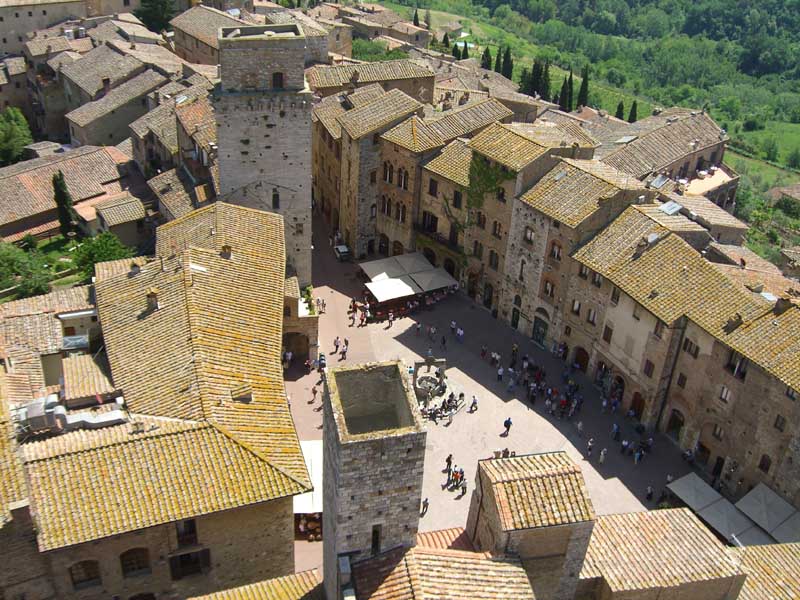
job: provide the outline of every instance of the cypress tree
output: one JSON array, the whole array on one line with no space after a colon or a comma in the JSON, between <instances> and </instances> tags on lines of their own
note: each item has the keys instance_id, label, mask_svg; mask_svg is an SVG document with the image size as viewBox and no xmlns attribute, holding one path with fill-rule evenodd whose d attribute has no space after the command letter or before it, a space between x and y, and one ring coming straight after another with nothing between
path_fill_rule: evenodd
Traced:
<instances>
[{"instance_id":1,"label":"cypress tree","mask_svg":"<svg viewBox=\"0 0 800 600\"><path fill-rule=\"evenodd\" d=\"M630 112L628 117L628 121L629 123L633 123L637 121L637 102L638 101L634 100L631 106Z\"/></svg>"},{"instance_id":2,"label":"cypress tree","mask_svg":"<svg viewBox=\"0 0 800 600\"><path fill-rule=\"evenodd\" d=\"M619 119L624 120L624 101L620 100L617 107L615 117Z\"/></svg>"},{"instance_id":3,"label":"cypress tree","mask_svg":"<svg viewBox=\"0 0 800 600\"><path fill-rule=\"evenodd\" d=\"M469 58L469 54L467 42L465 41L463 45L463 49L461 53L462 60L463 59L467 59Z\"/></svg>"},{"instance_id":4,"label":"cypress tree","mask_svg":"<svg viewBox=\"0 0 800 600\"><path fill-rule=\"evenodd\" d=\"M503 58L502 67L502 75L509 79L512 79L513 71L513 61L510 50L510 46L506 48Z\"/></svg>"},{"instance_id":5,"label":"cypress tree","mask_svg":"<svg viewBox=\"0 0 800 600\"><path fill-rule=\"evenodd\" d=\"M430 30L431 28L431 24L432 22L430 9L427 9L425 13L424 21L427 29Z\"/></svg>"},{"instance_id":6,"label":"cypress tree","mask_svg":"<svg viewBox=\"0 0 800 600\"><path fill-rule=\"evenodd\" d=\"M52 183L54 191L54 200L57 206L57 213L59 221L59 227L62 235L67 236L73 229L72 221L74 220L74 211L72 198L66 184L63 173L60 169L58 173L53 175Z\"/></svg>"},{"instance_id":7,"label":"cypress tree","mask_svg":"<svg viewBox=\"0 0 800 600\"><path fill-rule=\"evenodd\" d=\"M582 80L577 100L577 106L588 106L589 84L589 68L587 64L582 71Z\"/></svg>"},{"instance_id":8,"label":"cypress tree","mask_svg":"<svg viewBox=\"0 0 800 600\"><path fill-rule=\"evenodd\" d=\"M569 98L569 91L568 80L565 75L562 85L558 99L559 109L565 112L569 112L568 104Z\"/></svg>"},{"instance_id":9,"label":"cypress tree","mask_svg":"<svg viewBox=\"0 0 800 600\"><path fill-rule=\"evenodd\" d=\"M417 9L416 8L413 17L413 25L419 27L420 23Z\"/></svg>"},{"instance_id":10,"label":"cypress tree","mask_svg":"<svg viewBox=\"0 0 800 600\"><path fill-rule=\"evenodd\" d=\"M543 71L542 63L538 59L535 60L532 68L530 85L530 89L528 92L530 95L541 94L541 90Z\"/></svg>"},{"instance_id":11,"label":"cypress tree","mask_svg":"<svg viewBox=\"0 0 800 600\"><path fill-rule=\"evenodd\" d=\"M443 46L448 47L450 47L450 43L449 36L447 32L445 32L443 37L442 42Z\"/></svg>"},{"instance_id":12,"label":"cypress tree","mask_svg":"<svg viewBox=\"0 0 800 600\"><path fill-rule=\"evenodd\" d=\"M574 89L573 72L571 67L570 69L568 78L567 99L567 112L572 111L574 107Z\"/></svg>"},{"instance_id":13,"label":"cypress tree","mask_svg":"<svg viewBox=\"0 0 800 600\"><path fill-rule=\"evenodd\" d=\"M546 61L544 67L540 88L540 96L545 99L549 98L551 93L551 82L549 68L549 61Z\"/></svg>"},{"instance_id":14,"label":"cypress tree","mask_svg":"<svg viewBox=\"0 0 800 600\"><path fill-rule=\"evenodd\" d=\"M530 94L531 80L531 72L528 68L523 68L520 75L520 92L526 94Z\"/></svg>"},{"instance_id":15,"label":"cypress tree","mask_svg":"<svg viewBox=\"0 0 800 600\"><path fill-rule=\"evenodd\" d=\"M481 67L488 70L492 70L492 58L490 50L488 46L485 49L481 59Z\"/></svg>"},{"instance_id":16,"label":"cypress tree","mask_svg":"<svg viewBox=\"0 0 800 600\"><path fill-rule=\"evenodd\" d=\"M498 73L502 73L502 55L501 48L498 48L497 54L495 58L494 69L494 71Z\"/></svg>"},{"instance_id":17,"label":"cypress tree","mask_svg":"<svg viewBox=\"0 0 800 600\"><path fill-rule=\"evenodd\" d=\"M456 60L460 60L461 58L461 52L457 43L454 43L452 47L452 53Z\"/></svg>"}]
</instances>

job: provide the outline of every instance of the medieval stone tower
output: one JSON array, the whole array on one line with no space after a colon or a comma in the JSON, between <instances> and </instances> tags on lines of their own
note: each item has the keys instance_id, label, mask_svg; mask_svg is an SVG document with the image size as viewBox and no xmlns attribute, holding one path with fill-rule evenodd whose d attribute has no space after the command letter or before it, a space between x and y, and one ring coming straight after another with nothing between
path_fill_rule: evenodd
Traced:
<instances>
[{"instance_id":1,"label":"medieval stone tower","mask_svg":"<svg viewBox=\"0 0 800 600\"><path fill-rule=\"evenodd\" d=\"M287 262L303 286L311 282L311 93L306 84L304 74L306 39L298 24L232 27L219 29L221 82L213 96L217 126L220 193L227 202L280 214L284 217Z\"/></svg>"},{"instance_id":2,"label":"medieval stone tower","mask_svg":"<svg viewBox=\"0 0 800 600\"><path fill-rule=\"evenodd\" d=\"M327 376L324 401L323 426L324 449L323 492L324 585L328 600L339 600L349 584L349 564L398 546L414 546L418 529L426 438L414 393L403 365L397 361L332 369Z\"/></svg>"}]
</instances>

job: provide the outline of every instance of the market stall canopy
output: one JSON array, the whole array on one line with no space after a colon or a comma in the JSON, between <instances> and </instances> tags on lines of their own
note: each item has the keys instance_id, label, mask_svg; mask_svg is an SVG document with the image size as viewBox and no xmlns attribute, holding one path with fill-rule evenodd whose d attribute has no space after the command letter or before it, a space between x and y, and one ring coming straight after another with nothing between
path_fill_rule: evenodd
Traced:
<instances>
[{"instance_id":1,"label":"market stall canopy","mask_svg":"<svg viewBox=\"0 0 800 600\"><path fill-rule=\"evenodd\" d=\"M700 517L727 540L732 541L735 535L738 538L742 534L754 528L760 531L764 541L761 543L771 543L774 541L764 532L758 527L729 501L723 498L718 500L697 513Z\"/></svg>"},{"instance_id":2,"label":"market stall canopy","mask_svg":"<svg viewBox=\"0 0 800 600\"><path fill-rule=\"evenodd\" d=\"M797 518L798 511L794 507L763 483L760 483L736 503L736 507L776 539L782 542L793 542L800 541L800 523ZM778 534L784 539L778 539Z\"/></svg>"},{"instance_id":3,"label":"market stall canopy","mask_svg":"<svg viewBox=\"0 0 800 600\"><path fill-rule=\"evenodd\" d=\"M397 259L399 257L390 257L388 258L371 261L360 264L362 271L368 276L371 281L377 281L395 277L399 277L407 274L407 271ZM429 268L432 268L430 263L427 263Z\"/></svg>"},{"instance_id":4,"label":"market stall canopy","mask_svg":"<svg viewBox=\"0 0 800 600\"><path fill-rule=\"evenodd\" d=\"M435 268L422 253L418 252L397 255L391 258L396 260L399 265L404 269L406 274L416 273L431 270Z\"/></svg>"},{"instance_id":5,"label":"market stall canopy","mask_svg":"<svg viewBox=\"0 0 800 600\"><path fill-rule=\"evenodd\" d=\"M689 507L696 512L702 511L703 509L722 498L723 497L704 481L696 473L690 473L674 481L667 485L667 488Z\"/></svg>"},{"instance_id":6,"label":"market stall canopy","mask_svg":"<svg viewBox=\"0 0 800 600\"><path fill-rule=\"evenodd\" d=\"M410 276L423 291L427 292L450 287L457 285L457 281L442 268L435 268L431 270L414 273Z\"/></svg>"},{"instance_id":7,"label":"market stall canopy","mask_svg":"<svg viewBox=\"0 0 800 600\"><path fill-rule=\"evenodd\" d=\"M372 293L378 303L380 303L419 294L423 291L414 281L410 276L404 275L403 276L376 280L366 284L367 289Z\"/></svg>"},{"instance_id":8,"label":"market stall canopy","mask_svg":"<svg viewBox=\"0 0 800 600\"><path fill-rule=\"evenodd\" d=\"M323 444L322 440L307 440L300 442L301 448L313 487L313 491L293 497L294 514L304 514L321 513L323 510Z\"/></svg>"}]
</instances>

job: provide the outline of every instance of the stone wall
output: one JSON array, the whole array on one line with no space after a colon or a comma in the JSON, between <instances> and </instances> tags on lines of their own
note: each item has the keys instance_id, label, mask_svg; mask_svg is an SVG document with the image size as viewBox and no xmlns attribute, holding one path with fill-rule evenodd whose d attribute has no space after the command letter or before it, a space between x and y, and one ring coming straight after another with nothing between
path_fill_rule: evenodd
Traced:
<instances>
[{"instance_id":1,"label":"stone wall","mask_svg":"<svg viewBox=\"0 0 800 600\"><path fill-rule=\"evenodd\" d=\"M0 528L0 543L3 549L3 560L0 566L0 597L11 599L16 598L25 598L25 600L48 600L57 598L54 591L45 556L38 552L35 530L29 513L27 501L21 501L10 506L11 519Z\"/></svg>"},{"instance_id":2,"label":"stone wall","mask_svg":"<svg viewBox=\"0 0 800 600\"><path fill-rule=\"evenodd\" d=\"M325 23L326 28L330 26L328 36L328 51L343 56L348 57L352 57L352 42L353 32L352 27L342 23Z\"/></svg>"},{"instance_id":3,"label":"stone wall","mask_svg":"<svg viewBox=\"0 0 800 600\"><path fill-rule=\"evenodd\" d=\"M112 111L108 111L84 126L80 126L67 117L71 140L73 145L115 145L130 137L129 125L149 111L143 100L146 94L134 98Z\"/></svg>"},{"instance_id":4,"label":"stone wall","mask_svg":"<svg viewBox=\"0 0 800 600\"><path fill-rule=\"evenodd\" d=\"M0 54L21 55L24 44L27 40L27 34L67 20L78 19L86 16L86 3L82 0L72 0L74 1L54 2L45 5L33 2L26 4L22 2L6 4L0 7Z\"/></svg>"},{"instance_id":5,"label":"stone wall","mask_svg":"<svg viewBox=\"0 0 800 600\"><path fill-rule=\"evenodd\" d=\"M377 233L385 236L389 255L395 254L394 247L396 242L402 245L405 253L411 251L414 247L413 224L421 222L420 209L418 199L424 196L421 189L421 164L424 156L398 147L385 141L380 141L381 164L377 174L379 181L379 191ZM393 175L391 182L384 180L383 164L391 165ZM400 169L405 170L408 174L406 190L400 186ZM383 198L391 202L391 214L383 214ZM405 217L402 221L398 216L398 206L405 206Z\"/></svg>"},{"instance_id":6,"label":"stone wall","mask_svg":"<svg viewBox=\"0 0 800 600\"><path fill-rule=\"evenodd\" d=\"M333 139L319 120L312 123L312 147L313 195L317 210L321 211L328 223L333 227L339 227L340 186L342 170L341 155L341 139Z\"/></svg>"},{"instance_id":7,"label":"stone wall","mask_svg":"<svg viewBox=\"0 0 800 600\"><path fill-rule=\"evenodd\" d=\"M174 37L175 53L180 57L192 63L198 64L217 65L220 59L219 52L217 49L203 42L184 31L178 28L174 28Z\"/></svg>"},{"instance_id":8,"label":"stone wall","mask_svg":"<svg viewBox=\"0 0 800 600\"><path fill-rule=\"evenodd\" d=\"M160 598L175 599L206 593L293 573L294 569L293 540L293 501L291 497L202 516L196 518L198 544L190 548L179 549L175 523L157 526L58 550L47 553L57 597L66 599L101 600L117 595L127 598L138 593L151 593ZM170 558L190 550L195 550L210 549L210 564L207 571L173 580L170 567ZM70 566L83 560L97 560L99 564L102 584L75 591L69 573ZM151 573L124 578L119 555L134 548L148 548Z\"/></svg>"}]
</instances>

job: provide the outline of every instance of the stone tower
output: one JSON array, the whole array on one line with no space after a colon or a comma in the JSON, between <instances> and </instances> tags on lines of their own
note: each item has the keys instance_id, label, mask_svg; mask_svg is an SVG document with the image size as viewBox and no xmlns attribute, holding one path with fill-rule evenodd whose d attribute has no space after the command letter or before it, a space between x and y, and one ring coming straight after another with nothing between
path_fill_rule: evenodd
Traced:
<instances>
[{"instance_id":1,"label":"stone tower","mask_svg":"<svg viewBox=\"0 0 800 600\"><path fill-rule=\"evenodd\" d=\"M414 546L418 528L426 435L405 368L397 361L331 369L327 376L323 412L324 448L323 485L324 501L323 523L324 583L328 600L337 600L342 597L341 590L349 585L349 564L397 546Z\"/></svg>"},{"instance_id":2,"label":"stone tower","mask_svg":"<svg viewBox=\"0 0 800 600\"><path fill-rule=\"evenodd\" d=\"M217 127L220 193L227 202L280 214L284 219L287 262L303 287L311 282L311 93L305 81L304 70L306 39L300 27L294 24L220 28L219 33L219 52L221 80L213 95Z\"/></svg>"}]
</instances>

